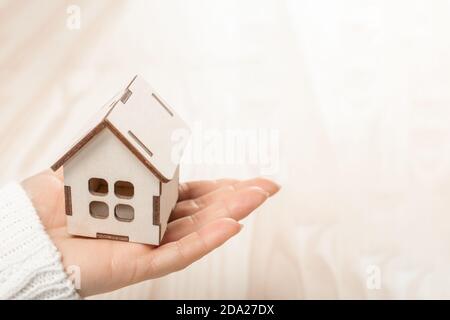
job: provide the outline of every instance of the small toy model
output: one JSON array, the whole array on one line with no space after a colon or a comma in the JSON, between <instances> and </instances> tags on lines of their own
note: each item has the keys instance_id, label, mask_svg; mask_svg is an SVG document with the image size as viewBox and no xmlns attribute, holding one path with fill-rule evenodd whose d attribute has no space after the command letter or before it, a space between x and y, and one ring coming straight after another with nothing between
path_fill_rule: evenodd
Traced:
<instances>
[{"instance_id":1,"label":"small toy model","mask_svg":"<svg viewBox=\"0 0 450 320\"><path fill-rule=\"evenodd\" d=\"M188 136L189 130L184 122L162 98L140 77L136 76L128 86L109 103L101 109L88 125L85 131L51 168L55 171L63 165L64 171L65 210L67 217L68 232L73 235L159 245L166 229L169 217L178 199L179 171L179 164L186 142L175 141L174 134Z\"/></svg>"}]
</instances>

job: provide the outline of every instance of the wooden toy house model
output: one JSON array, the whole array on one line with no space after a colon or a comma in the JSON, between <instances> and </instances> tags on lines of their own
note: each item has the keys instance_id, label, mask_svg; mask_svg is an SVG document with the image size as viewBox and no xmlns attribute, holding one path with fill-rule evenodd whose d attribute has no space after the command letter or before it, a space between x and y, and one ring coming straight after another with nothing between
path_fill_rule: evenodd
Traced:
<instances>
[{"instance_id":1,"label":"wooden toy house model","mask_svg":"<svg viewBox=\"0 0 450 320\"><path fill-rule=\"evenodd\" d=\"M186 142L174 141L173 135L188 137L189 131L184 122L152 88L141 77L135 77L128 87L99 111L76 141L52 167L53 171L64 166L65 209L67 217L67 227L70 234L89 237L119 240L158 245L161 241L167 226L169 217L178 199L179 169L179 162Z\"/></svg>"}]
</instances>

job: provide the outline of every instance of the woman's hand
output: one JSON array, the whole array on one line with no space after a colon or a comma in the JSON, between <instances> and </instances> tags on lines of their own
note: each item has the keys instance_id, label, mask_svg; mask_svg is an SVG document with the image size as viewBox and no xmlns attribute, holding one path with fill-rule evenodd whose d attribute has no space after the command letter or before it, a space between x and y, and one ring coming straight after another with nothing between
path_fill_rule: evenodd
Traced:
<instances>
[{"instance_id":1,"label":"woman's hand","mask_svg":"<svg viewBox=\"0 0 450 320\"><path fill-rule=\"evenodd\" d=\"M80 295L85 296L107 292L145 280L159 277L183 269L221 245L240 231L241 225L237 222L247 216L268 198L279 190L279 186L267 179L259 178L243 181L227 179L212 181L199 181L180 184L178 203L172 214L161 247L109 240L84 238L70 236L66 230L66 217L64 213L64 201L62 172L54 173L49 170L25 180L22 184L30 198L49 236L61 253L64 266L78 266L81 273Z\"/></svg>"}]
</instances>

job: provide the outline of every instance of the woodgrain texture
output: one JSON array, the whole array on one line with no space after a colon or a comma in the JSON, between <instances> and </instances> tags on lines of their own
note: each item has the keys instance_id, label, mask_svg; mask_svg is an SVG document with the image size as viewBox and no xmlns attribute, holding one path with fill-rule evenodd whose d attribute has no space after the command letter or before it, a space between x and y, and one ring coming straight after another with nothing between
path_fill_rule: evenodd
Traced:
<instances>
[{"instance_id":1,"label":"woodgrain texture","mask_svg":"<svg viewBox=\"0 0 450 320\"><path fill-rule=\"evenodd\" d=\"M208 257L179 273L97 297L148 299L183 298L417 298L450 297L450 217L450 128L448 124L450 116L449 3L445 1L364 1L286 0L213 1L209 0L58 1L1 0L0 5L0 168L0 182L22 178L51 165L59 152L88 116L131 76L138 73L148 79L189 124L193 130L192 151L181 166L181 180L229 176L243 178L266 174L283 184L282 191L244 222L245 228L237 237ZM226 136L237 131L256 134L260 152L255 159L225 161L236 150L226 147ZM80 31L66 28L68 4L79 4L82 18ZM373 291L367 283L374 267L381 272L381 287Z\"/></svg>"}]
</instances>

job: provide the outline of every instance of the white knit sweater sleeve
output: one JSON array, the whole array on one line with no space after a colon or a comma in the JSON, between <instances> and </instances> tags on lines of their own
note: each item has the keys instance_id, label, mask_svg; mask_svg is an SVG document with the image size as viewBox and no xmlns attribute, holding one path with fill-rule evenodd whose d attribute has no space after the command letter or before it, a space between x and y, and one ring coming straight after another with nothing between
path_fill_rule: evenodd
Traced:
<instances>
[{"instance_id":1,"label":"white knit sweater sleeve","mask_svg":"<svg viewBox=\"0 0 450 320\"><path fill-rule=\"evenodd\" d=\"M64 270L60 254L48 236L26 193L18 183L11 183L0 190L0 299L75 299L79 298L73 285Z\"/></svg>"}]
</instances>

